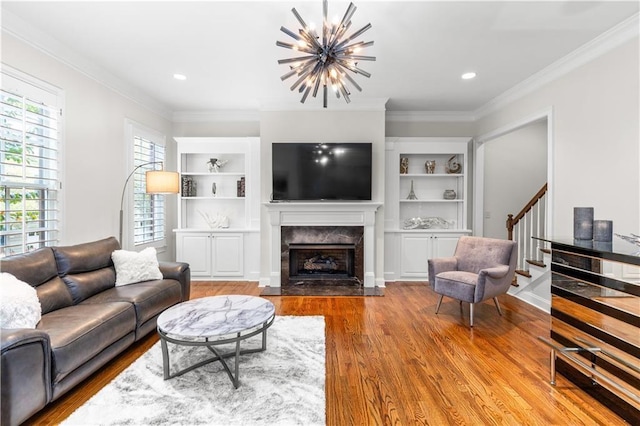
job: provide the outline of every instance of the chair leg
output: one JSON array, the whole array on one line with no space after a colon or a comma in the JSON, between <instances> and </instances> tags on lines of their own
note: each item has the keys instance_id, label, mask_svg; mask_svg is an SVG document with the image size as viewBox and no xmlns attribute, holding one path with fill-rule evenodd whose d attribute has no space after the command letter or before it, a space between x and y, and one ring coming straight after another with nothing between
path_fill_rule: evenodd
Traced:
<instances>
[{"instance_id":1,"label":"chair leg","mask_svg":"<svg viewBox=\"0 0 640 426\"><path fill-rule=\"evenodd\" d=\"M498 311L500 316L503 316L499 303L497 297L494 297L493 299L496 307Z\"/></svg>"},{"instance_id":2,"label":"chair leg","mask_svg":"<svg viewBox=\"0 0 640 426\"><path fill-rule=\"evenodd\" d=\"M443 295L440 295L440 296L439 300L437 304L436 311L435 313L437 314L441 305L441 303L443 299Z\"/></svg>"},{"instance_id":3,"label":"chair leg","mask_svg":"<svg viewBox=\"0 0 640 426\"><path fill-rule=\"evenodd\" d=\"M473 327L474 309L474 303L470 303L470 327Z\"/></svg>"}]
</instances>

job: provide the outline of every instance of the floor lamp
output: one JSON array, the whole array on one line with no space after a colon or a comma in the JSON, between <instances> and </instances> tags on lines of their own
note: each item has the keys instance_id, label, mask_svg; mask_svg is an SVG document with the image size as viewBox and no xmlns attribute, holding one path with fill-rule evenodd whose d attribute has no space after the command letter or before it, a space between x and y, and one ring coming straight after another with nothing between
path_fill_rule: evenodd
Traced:
<instances>
[{"instance_id":1,"label":"floor lamp","mask_svg":"<svg viewBox=\"0 0 640 426\"><path fill-rule=\"evenodd\" d=\"M145 176L146 186L146 193L151 194L172 194L179 193L179 175L177 172L173 172L161 170L151 170L146 172ZM131 178L138 169L144 166L158 164L162 165L163 169L163 162L156 161L158 162L149 162L141 164L135 167L126 180L123 187L121 199L121 203L119 215L119 241L122 247L123 223L123 207L126 189L128 183Z\"/></svg>"}]
</instances>

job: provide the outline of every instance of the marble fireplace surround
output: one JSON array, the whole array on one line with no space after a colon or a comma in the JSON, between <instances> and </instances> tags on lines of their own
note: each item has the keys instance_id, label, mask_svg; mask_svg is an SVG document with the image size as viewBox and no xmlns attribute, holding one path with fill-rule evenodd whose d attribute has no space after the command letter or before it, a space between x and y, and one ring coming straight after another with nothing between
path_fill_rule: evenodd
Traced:
<instances>
[{"instance_id":1,"label":"marble fireplace surround","mask_svg":"<svg viewBox=\"0 0 640 426\"><path fill-rule=\"evenodd\" d=\"M282 283L282 254L283 250L282 227L288 232L288 227L362 227L363 283L365 288L375 288L375 280L374 258L375 250L375 225L376 211L382 203L370 202L273 202L265 204L269 214L271 232L270 251L270 268L269 287L280 287Z\"/></svg>"},{"instance_id":2,"label":"marble fireplace surround","mask_svg":"<svg viewBox=\"0 0 640 426\"><path fill-rule=\"evenodd\" d=\"M281 286L289 285L291 279L290 272L297 268L291 265L292 250L298 249L299 246L305 247L309 246L314 247L304 253L322 253L326 250L335 250L344 254L340 262L345 273L349 275L347 264L349 256L346 252L353 251L353 276L360 282L364 282L364 270L363 266L364 256L364 246L363 242L364 230L362 226L282 226L281 231ZM354 281L350 277L346 277L346 281ZM305 279L298 275L297 280ZM330 275L326 275L327 279L331 280Z\"/></svg>"}]
</instances>

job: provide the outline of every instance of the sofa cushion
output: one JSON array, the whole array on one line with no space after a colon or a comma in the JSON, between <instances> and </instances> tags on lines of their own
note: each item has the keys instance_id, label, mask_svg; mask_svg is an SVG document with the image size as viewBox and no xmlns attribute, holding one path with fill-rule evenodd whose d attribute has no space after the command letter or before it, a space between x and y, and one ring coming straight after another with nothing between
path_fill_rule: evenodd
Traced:
<instances>
[{"instance_id":1,"label":"sofa cushion","mask_svg":"<svg viewBox=\"0 0 640 426\"><path fill-rule=\"evenodd\" d=\"M111 256L112 252L120 248L118 242L115 238L111 237L99 241L63 247L54 247L53 250L58 271L64 282L68 287L75 305L89 297L114 286L115 282L115 272Z\"/></svg>"},{"instance_id":2,"label":"sofa cushion","mask_svg":"<svg viewBox=\"0 0 640 426\"><path fill-rule=\"evenodd\" d=\"M53 252L51 248L43 248L29 253L6 257L0 261L0 271L10 273L20 280L25 282L36 288L37 293L41 306L42 315L54 310L73 305L73 300L68 288L59 277Z\"/></svg>"},{"instance_id":3,"label":"sofa cushion","mask_svg":"<svg viewBox=\"0 0 640 426\"><path fill-rule=\"evenodd\" d=\"M48 333L51 341L53 364L52 380L56 383L95 356L110 345L133 331L136 323L134 307L130 303L122 302L115 302L101 304L79 305L63 308L42 316L37 329Z\"/></svg>"},{"instance_id":4,"label":"sofa cushion","mask_svg":"<svg viewBox=\"0 0 640 426\"><path fill-rule=\"evenodd\" d=\"M98 304L120 301L125 301L131 303L135 306L137 321L137 327L143 324L169 307L181 301L181 286L179 282L175 280L154 280L117 287L104 291L84 301L81 305Z\"/></svg>"},{"instance_id":5,"label":"sofa cushion","mask_svg":"<svg viewBox=\"0 0 640 426\"><path fill-rule=\"evenodd\" d=\"M68 275L63 278L65 283L73 297L74 304L77 304L103 291L113 288L115 284L115 269L111 267L83 273Z\"/></svg>"},{"instance_id":6,"label":"sofa cushion","mask_svg":"<svg viewBox=\"0 0 640 426\"><path fill-rule=\"evenodd\" d=\"M156 251L155 247L148 247L139 252L123 250L115 250L112 254L112 260L114 264L116 272L116 286L120 286L145 281L162 279L163 275L159 268Z\"/></svg>"},{"instance_id":7,"label":"sofa cushion","mask_svg":"<svg viewBox=\"0 0 640 426\"><path fill-rule=\"evenodd\" d=\"M30 285L18 279L10 273L0 272L1 292L2 296L0 299L0 326L3 328L29 328L34 329L41 317L41 306L37 296L36 290Z\"/></svg>"}]
</instances>

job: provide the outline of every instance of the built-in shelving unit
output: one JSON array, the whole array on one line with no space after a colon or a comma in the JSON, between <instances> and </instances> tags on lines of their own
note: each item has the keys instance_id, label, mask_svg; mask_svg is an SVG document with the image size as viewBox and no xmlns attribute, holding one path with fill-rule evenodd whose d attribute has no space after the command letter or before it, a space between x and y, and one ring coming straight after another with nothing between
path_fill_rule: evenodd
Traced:
<instances>
[{"instance_id":1,"label":"built-in shelving unit","mask_svg":"<svg viewBox=\"0 0 640 426\"><path fill-rule=\"evenodd\" d=\"M192 277L196 279L259 279L259 228L260 202L259 177L260 163L258 138L181 137L175 139L177 143L177 169L180 174L182 186L178 208L178 228L174 230L176 234L176 255L178 261L185 261L191 265ZM210 159L217 159L225 164L216 171L210 169Z\"/></svg>"},{"instance_id":2,"label":"built-in shelving unit","mask_svg":"<svg viewBox=\"0 0 640 426\"><path fill-rule=\"evenodd\" d=\"M448 138L413 137L409 138L387 138L386 144L385 247L385 258L390 265L385 265L386 272L385 280L428 280L427 259L453 255L459 236L471 234L467 226L468 210L468 151L471 138ZM456 170L447 169L453 162L457 162L460 168ZM428 171L426 162L434 164ZM422 219L422 226L416 223Z\"/></svg>"}]
</instances>

